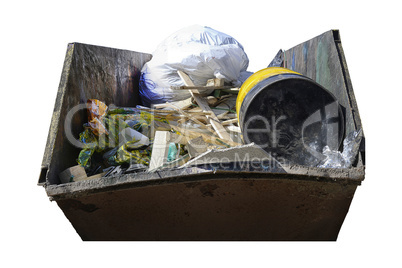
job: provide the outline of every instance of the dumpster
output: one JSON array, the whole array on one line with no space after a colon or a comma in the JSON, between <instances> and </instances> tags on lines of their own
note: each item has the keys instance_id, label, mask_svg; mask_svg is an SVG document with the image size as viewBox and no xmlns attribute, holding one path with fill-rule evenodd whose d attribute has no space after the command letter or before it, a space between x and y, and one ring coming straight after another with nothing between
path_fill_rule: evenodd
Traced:
<instances>
[{"instance_id":1,"label":"dumpster","mask_svg":"<svg viewBox=\"0 0 402 268\"><path fill-rule=\"evenodd\" d=\"M139 80L142 66L153 57L149 54L71 42L68 46L42 164L38 185L43 186L50 200L56 202L81 238L86 241L207 241L323 241L336 240L356 190L364 179L365 161L364 134L356 160L350 168L321 168L298 164L286 165L276 164L267 169L265 163L246 163L240 166L233 163L218 167L204 164L154 172L140 172L66 183L61 183L59 174L64 170L75 165L79 149L70 138L79 136L87 119L86 110L78 107L89 99L100 99L106 103L124 107L139 104ZM338 30L331 30L285 51L280 51L273 62L275 66L288 68L313 80L337 98L344 118L344 133L360 130L362 126Z\"/></svg>"}]
</instances>

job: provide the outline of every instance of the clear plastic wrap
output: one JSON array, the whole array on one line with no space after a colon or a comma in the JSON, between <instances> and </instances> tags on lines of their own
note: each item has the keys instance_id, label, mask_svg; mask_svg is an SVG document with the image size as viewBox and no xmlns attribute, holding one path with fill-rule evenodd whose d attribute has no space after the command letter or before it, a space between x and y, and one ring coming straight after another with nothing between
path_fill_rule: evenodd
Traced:
<instances>
[{"instance_id":1,"label":"clear plastic wrap","mask_svg":"<svg viewBox=\"0 0 402 268\"><path fill-rule=\"evenodd\" d=\"M350 168L355 160L358 153L361 141L363 136L362 133L362 129L349 133L345 139L343 143L343 149L342 153L338 151L330 150L328 146L325 146L323 150L323 154L326 158L322 163L318 165L318 167L325 168Z\"/></svg>"}]
</instances>

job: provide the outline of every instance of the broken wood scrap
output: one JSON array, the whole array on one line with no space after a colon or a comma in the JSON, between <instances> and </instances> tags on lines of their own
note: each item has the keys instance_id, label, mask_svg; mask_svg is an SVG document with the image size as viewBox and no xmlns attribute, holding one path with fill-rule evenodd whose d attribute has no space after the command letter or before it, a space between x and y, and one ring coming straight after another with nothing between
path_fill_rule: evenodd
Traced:
<instances>
[{"instance_id":1,"label":"broken wood scrap","mask_svg":"<svg viewBox=\"0 0 402 268\"><path fill-rule=\"evenodd\" d=\"M236 96L230 95L226 95L219 98L217 104L215 105L215 109L221 109L228 110L235 113L236 108ZM226 97L227 96L229 97Z\"/></svg>"},{"instance_id":2,"label":"broken wood scrap","mask_svg":"<svg viewBox=\"0 0 402 268\"><path fill-rule=\"evenodd\" d=\"M238 122L237 118L233 119L231 119L223 121L221 121L222 126L226 126L225 127L230 125L237 124ZM208 123L206 126L210 126Z\"/></svg>"},{"instance_id":3,"label":"broken wood scrap","mask_svg":"<svg viewBox=\"0 0 402 268\"><path fill-rule=\"evenodd\" d=\"M212 126L220 138L224 139L225 140L231 141L231 137L228 133L220 123L218 118L217 117L213 112L211 115L207 115L208 120L209 119ZM212 111L207 102L202 96L197 93L190 91L191 94L194 99L199 106L203 111ZM178 71L178 73L181 78L187 86L194 86L193 82L191 80L188 76L188 75L181 71Z\"/></svg>"},{"instance_id":4,"label":"broken wood scrap","mask_svg":"<svg viewBox=\"0 0 402 268\"><path fill-rule=\"evenodd\" d=\"M197 107L192 108L187 110L186 111L190 113L205 113L201 108L197 106ZM209 112L207 113L210 114L213 112L211 111Z\"/></svg>"},{"instance_id":5,"label":"broken wood scrap","mask_svg":"<svg viewBox=\"0 0 402 268\"><path fill-rule=\"evenodd\" d=\"M191 117L200 121L204 124L206 125L209 124L209 121L205 115L193 115L195 116L191 116ZM212 129L208 129L211 133L215 133L216 132ZM189 121L185 118L187 117L183 117L187 120L185 121Z\"/></svg>"},{"instance_id":6,"label":"broken wood scrap","mask_svg":"<svg viewBox=\"0 0 402 268\"><path fill-rule=\"evenodd\" d=\"M169 146L168 146L170 139L170 132L166 131L156 131L154 141L152 148L151 161L150 160L149 170L153 170L158 168L164 164L166 162L168 153Z\"/></svg>"},{"instance_id":7,"label":"broken wood scrap","mask_svg":"<svg viewBox=\"0 0 402 268\"><path fill-rule=\"evenodd\" d=\"M234 88L231 86L197 86L193 85L195 86L171 86L170 88L173 90L188 90L193 92L196 93L200 94L198 90L214 90L218 89L221 90L226 89L224 90Z\"/></svg>"},{"instance_id":8,"label":"broken wood scrap","mask_svg":"<svg viewBox=\"0 0 402 268\"><path fill-rule=\"evenodd\" d=\"M180 108L183 109L190 107L192 104L192 98L189 98L184 100L178 101L170 102L159 104L154 104L153 107L154 109L158 109L167 107L168 105L168 103L175 105L175 106Z\"/></svg>"},{"instance_id":9,"label":"broken wood scrap","mask_svg":"<svg viewBox=\"0 0 402 268\"><path fill-rule=\"evenodd\" d=\"M226 116L227 118L232 119L237 118L237 114L235 113L228 113Z\"/></svg>"},{"instance_id":10,"label":"broken wood scrap","mask_svg":"<svg viewBox=\"0 0 402 268\"><path fill-rule=\"evenodd\" d=\"M232 113L236 111L234 111L229 109L225 109L220 107L216 108L214 107L210 107L211 109L211 111L207 112L208 111L204 111L198 106L193 108L186 110L186 112L195 113L206 115L210 115L213 113L219 118L220 115L223 114Z\"/></svg>"},{"instance_id":11,"label":"broken wood scrap","mask_svg":"<svg viewBox=\"0 0 402 268\"><path fill-rule=\"evenodd\" d=\"M203 115L210 115L214 112L210 111L202 111L201 109L199 110L195 110L191 109L189 110L185 110L186 112L190 114Z\"/></svg>"},{"instance_id":12,"label":"broken wood scrap","mask_svg":"<svg viewBox=\"0 0 402 268\"><path fill-rule=\"evenodd\" d=\"M170 133L170 138L169 142L173 142L178 144L185 145L189 142L188 141L187 137L185 137L185 136L174 133Z\"/></svg>"},{"instance_id":13,"label":"broken wood scrap","mask_svg":"<svg viewBox=\"0 0 402 268\"><path fill-rule=\"evenodd\" d=\"M215 107L213 106L217 105L219 100L213 96L207 96L206 99L207 97L207 101L210 106Z\"/></svg>"},{"instance_id":14,"label":"broken wood scrap","mask_svg":"<svg viewBox=\"0 0 402 268\"><path fill-rule=\"evenodd\" d=\"M233 124L237 123L236 124L238 123L238 119L236 118L234 119L232 119L221 122L222 125L224 126Z\"/></svg>"},{"instance_id":15,"label":"broken wood scrap","mask_svg":"<svg viewBox=\"0 0 402 268\"><path fill-rule=\"evenodd\" d=\"M195 131L180 127L179 126L171 125L162 122L156 121L154 123L154 128L157 130L169 130L171 129L178 132L182 135L187 137L189 139L196 138L200 136L202 136L205 142L218 145L224 145L235 146L242 145L239 143L231 141L233 140L228 140L222 139L218 137Z\"/></svg>"},{"instance_id":16,"label":"broken wood scrap","mask_svg":"<svg viewBox=\"0 0 402 268\"><path fill-rule=\"evenodd\" d=\"M222 79L216 78L210 79L208 80L206 85L204 86L195 86L192 81L188 75L184 79L179 73L179 75L182 79L185 85L183 86L171 86L172 91L173 90L189 90L195 93L196 93L200 94L199 90L206 90L223 89L232 88L229 86L224 86L224 80ZM177 71L180 72L182 71Z\"/></svg>"},{"instance_id":17,"label":"broken wood scrap","mask_svg":"<svg viewBox=\"0 0 402 268\"><path fill-rule=\"evenodd\" d=\"M203 136L199 136L199 137L189 140L186 146L188 153L190 156L190 158L192 158L196 157L201 154L207 151L208 150L208 146L207 144L202 137Z\"/></svg>"},{"instance_id":18,"label":"broken wood scrap","mask_svg":"<svg viewBox=\"0 0 402 268\"><path fill-rule=\"evenodd\" d=\"M176 113L176 111L175 110L161 109L144 108L137 108L141 111L152 113L169 114Z\"/></svg>"},{"instance_id":19,"label":"broken wood scrap","mask_svg":"<svg viewBox=\"0 0 402 268\"><path fill-rule=\"evenodd\" d=\"M241 134L241 130L240 127L231 125L224 127L230 132L232 132Z\"/></svg>"},{"instance_id":20,"label":"broken wood scrap","mask_svg":"<svg viewBox=\"0 0 402 268\"><path fill-rule=\"evenodd\" d=\"M214 128L213 130L212 128L207 126L199 120L196 117L185 112L181 109L172 104L170 104L170 108L171 107L181 114L186 117L190 120L191 120L197 124L200 125L201 128L205 128L212 132L214 132Z\"/></svg>"},{"instance_id":21,"label":"broken wood scrap","mask_svg":"<svg viewBox=\"0 0 402 268\"><path fill-rule=\"evenodd\" d=\"M224 79L218 78L211 78L213 79L208 79L207 82L206 86L212 86L219 87L224 86Z\"/></svg>"},{"instance_id":22,"label":"broken wood scrap","mask_svg":"<svg viewBox=\"0 0 402 268\"><path fill-rule=\"evenodd\" d=\"M211 115L207 115L207 120L208 118L213 128L219 137L226 140L231 140L230 136L223 127L220 123L218 118L217 117L213 112ZM211 111L211 109L205 99L195 95L197 94L193 94L196 101L199 104L200 108L204 110L205 111Z\"/></svg>"},{"instance_id":23,"label":"broken wood scrap","mask_svg":"<svg viewBox=\"0 0 402 268\"><path fill-rule=\"evenodd\" d=\"M225 111L220 114L218 115L217 116L218 119L222 119L226 118L228 113L229 113L229 111Z\"/></svg>"},{"instance_id":24,"label":"broken wood scrap","mask_svg":"<svg viewBox=\"0 0 402 268\"><path fill-rule=\"evenodd\" d=\"M177 106L172 103L166 103L164 104L165 108L169 108L170 107L172 109L153 109L139 108L140 111L151 112L149 113L165 114L169 115L172 114L176 114L178 113L177 109L180 109L188 113L200 115L208 115L212 114L212 111L203 111L199 108L198 107L191 109L183 109L178 106ZM174 107L175 109L172 108Z\"/></svg>"}]
</instances>

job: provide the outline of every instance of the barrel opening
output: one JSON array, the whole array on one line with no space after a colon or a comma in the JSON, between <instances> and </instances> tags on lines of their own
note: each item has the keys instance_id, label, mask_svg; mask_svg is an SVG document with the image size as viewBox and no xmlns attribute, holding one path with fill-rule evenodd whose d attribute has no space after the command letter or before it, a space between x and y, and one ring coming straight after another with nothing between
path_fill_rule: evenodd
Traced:
<instances>
[{"instance_id":1,"label":"barrel opening","mask_svg":"<svg viewBox=\"0 0 402 268\"><path fill-rule=\"evenodd\" d=\"M324 146L328 146L332 149L338 150L342 142L344 131L344 119L340 106L332 94L310 79L297 75L285 76L281 75L276 77L271 77L261 82L248 92L241 107L241 125L245 142L254 142L270 153L280 161L306 165L310 165L321 160L317 152L322 152Z\"/></svg>"}]
</instances>

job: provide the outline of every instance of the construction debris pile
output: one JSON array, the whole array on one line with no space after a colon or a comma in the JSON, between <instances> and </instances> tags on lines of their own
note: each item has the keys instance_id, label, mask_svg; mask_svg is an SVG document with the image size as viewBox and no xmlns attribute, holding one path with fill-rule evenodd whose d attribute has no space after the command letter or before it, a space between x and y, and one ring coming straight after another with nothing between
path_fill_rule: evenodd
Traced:
<instances>
[{"instance_id":1,"label":"construction debris pile","mask_svg":"<svg viewBox=\"0 0 402 268\"><path fill-rule=\"evenodd\" d=\"M188 76L184 72L179 73L187 85L176 90L190 90L192 96L186 100L155 105L151 108L140 106L133 108L108 106L101 101L94 99L87 100L88 122L84 125L85 129L80 135L80 141L84 144L77 160L79 166L71 168L60 175L63 182L76 181L96 177L135 172L147 170L151 172L162 169L179 167L184 165L190 160L209 150L229 148L242 145L242 141L235 111L235 106L238 89L223 85L223 80L214 78L208 81L207 85L199 87L194 86ZM197 89L214 89L214 95L208 96L203 96L197 93Z\"/></svg>"},{"instance_id":2,"label":"construction debris pile","mask_svg":"<svg viewBox=\"0 0 402 268\"><path fill-rule=\"evenodd\" d=\"M62 172L60 176L62 182L66 182L102 176L109 176L126 172L151 171L182 166L190 160L209 150L238 146L243 144L236 114L236 100L239 87L250 74L246 70L248 66L248 59L240 43L230 36L210 28L194 25L183 29L173 34L162 42L155 51L151 60L145 64L141 72L139 90L142 105L133 108L108 106L100 100L92 99L87 100L88 122L84 126L85 130L79 135L83 146L77 160L79 165Z\"/></svg>"},{"instance_id":3,"label":"construction debris pile","mask_svg":"<svg viewBox=\"0 0 402 268\"><path fill-rule=\"evenodd\" d=\"M160 44L150 60L143 66L138 87L141 105L134 107L117 107L97 99L87 99L88 120L79 136L82 147L77 159L78 165L65 170L58 175L63 183L137 172L148 172L223 162L222 158L233 164L240 160L251 161L250 156L266 169L275 170L277 162L329 168L347 168L351 166L358 152L362 135L360 131L350 132L344 143L343 153L339 152L344 133L344 119L341 108L333 95L314 81L294 71L279 66L266 68L254 74L247 72L248 59L241 44L230 36L207 27L193 26L175 33ZM270 165L262 165L268 161Z\"/></svg>"}]
</instances>

